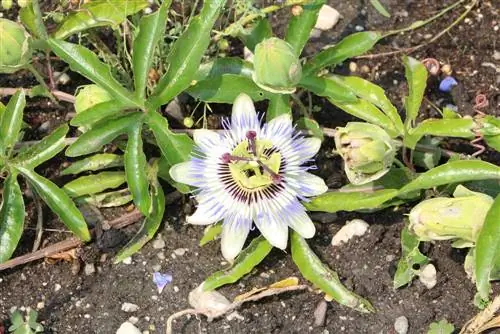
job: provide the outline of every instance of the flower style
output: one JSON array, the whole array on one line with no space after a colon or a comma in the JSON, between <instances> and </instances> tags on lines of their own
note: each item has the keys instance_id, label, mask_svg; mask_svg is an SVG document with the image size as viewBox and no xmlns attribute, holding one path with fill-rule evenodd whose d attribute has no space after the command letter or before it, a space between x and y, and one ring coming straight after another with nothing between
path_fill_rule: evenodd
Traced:
<instances>
[{"instance_id":1,"label":"flower style","mask_svg":"<svg viewBox=\"0 0 500 334\"><path fill-rule=\"evenodd\" d=\"M170 170L171 177L178 182L189 184L197 188L194 193L198 203L197 211L187 218L187 223L201 225L212 224L222 220L221 248L223 256L231 262L241 250L253 223L273 246L285 250L288 239L288 226L305 238L312 238L315 233L315 227L299 200L307 201L307 197L323 194L327 189L323 179L307 172L314 166L309 165L320 147L321 141L316 138L305 138L295 131L290 115L282 115L262 126L250 97L241 93L235 100L232 111L231 122L227 119L223 121L224 131L198 130L194 132L195 149L191 160L173 166Z\"/></svg>"}]
</instances>

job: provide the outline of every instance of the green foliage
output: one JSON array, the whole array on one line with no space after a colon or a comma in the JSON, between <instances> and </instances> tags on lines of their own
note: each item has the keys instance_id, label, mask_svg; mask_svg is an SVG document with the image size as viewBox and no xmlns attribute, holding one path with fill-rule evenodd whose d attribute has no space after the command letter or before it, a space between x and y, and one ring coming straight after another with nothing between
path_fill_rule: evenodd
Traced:
<instances>
[{"instance_id":1,"label":"green foliage","mask_svg":"<svg viewBox=\"0 0 500 334\"><path fill-rule=\"evenodd\" d=\"M398 261L397 268L393 281L393 285L395 289L399 288L410 283L419 272L419 268L420 268L429 263L429 259L419 251L420 242L416 236L409 231L406 226L401 233L401 242L402 252L400 260Z\"/></svg>"},{"instance_id":2,"label":"green foliage","mask_svg":"<svg viewBox=\"0 0 500 334\"><path fill-rule=\"evenodd\" d=\"M446 319L443 319L438 322L434 322L429 325L429 329L426 334L452 334L455 330L455 328L453 324L449 323Z\"/></svg>"},{"instance_id":3,"label":"green foliage","mask_svg":"<svg viewBox=\"0 0 500 334\"><path fill-rule=\"evenodd\" d=\"M15 310L10 316L10 318L12 325L8 329L10 333L17 334L33 334L43 332L44 330L43 326L36 321L39 313L34 310L29 309L26 317L24 320L23 316L19 310Z\"/></svg>"}]
</instances>

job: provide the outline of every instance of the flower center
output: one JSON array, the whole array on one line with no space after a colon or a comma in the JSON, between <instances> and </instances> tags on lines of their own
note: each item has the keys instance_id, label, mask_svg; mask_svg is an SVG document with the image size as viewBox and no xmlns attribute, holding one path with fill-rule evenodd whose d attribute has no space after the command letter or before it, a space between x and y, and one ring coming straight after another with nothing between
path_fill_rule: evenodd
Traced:
<instances>
[{"instance_id":1,"label":"flower center","mask_svg":"<svg viewBox=\"0 0 500 334\"><path fill-rule=\"evenodd\" d=\"M281 154L277 152L272 152L272 144L269 140L256 139L256 135L255 131L248 131L246 135L247 138L237 145L231 153L226 153L221 156L221 160L228 165L233 179L243 187L249 190L254 190L262 188L272 184L281 184L282 178L279 174L281 159Z\"/></svg>"}]
</instances>

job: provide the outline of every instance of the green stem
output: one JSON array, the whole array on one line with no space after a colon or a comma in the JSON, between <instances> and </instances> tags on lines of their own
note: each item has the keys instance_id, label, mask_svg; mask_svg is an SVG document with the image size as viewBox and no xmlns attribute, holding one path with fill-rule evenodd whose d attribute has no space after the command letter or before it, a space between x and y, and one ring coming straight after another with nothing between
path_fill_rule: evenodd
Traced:
<instances>
[{"instance_id":1,"label":"green stem","mask_svg":"<svg viewBox=\"0 0 500 334\"><path fill-rule=\"evenodd\" d=\"M36 79L43 87L46 91L48 95L48 96L52 101L56 101L55 97L53 95L51 90L45 82L44 78L43 77L35 68L32 64L28 64L27 66L26 64L26 69L27 69L34 75Z\"/></svg>"},{"instance_id":2,"label":"green stem","mask_svg":"<svg viewBox=\"0 0 500 334\"><path fill-rule=\"evenodd\" d=\"M446 13L459 5L465 1L466 0L460 0L445 8L439 12L435 15L425 20L422 20L414 22L409 26L404 28L393 30L391 30L384 34L382 38L388 37L388 36L408 31L417 29L422 27L442 16Z\"/></svg>"}]
</instances>

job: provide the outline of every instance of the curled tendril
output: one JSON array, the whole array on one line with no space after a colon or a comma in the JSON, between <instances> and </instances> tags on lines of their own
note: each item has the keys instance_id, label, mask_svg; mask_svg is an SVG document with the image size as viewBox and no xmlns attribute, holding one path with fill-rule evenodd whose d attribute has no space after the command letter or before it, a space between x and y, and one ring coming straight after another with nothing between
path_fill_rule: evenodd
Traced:
<instances>
[{"instance_id":1,"label":"curled tendril","mask_svg":"<svg viewBox=\"0 0 500 334\"><path fill-rule=\"evenodd\" d=\"M480 117L484 117L485 113L480 110L488 106L489 103L486 95L484 94L478 94L475 98L475 104L473 107L474 112ZM476 138L470 142L472 146L476 148L478 150L471 155L474 157L478 156L481 154L486 150L485 146L481 144L484 138L483 134L476 130L475 133Z\"/></svg>"},{"instance_id":2,"label":"curled tendril","mask_svg":"<svg viewBox=\"0 0 500 334\"><path fill-rule=\"evenodd\" d=\"M430 74L435 76L436 75L439 73L440 69L440 65L438 60L434 58L427 58L423 60L422 61L423 65L426 67Z\"/></svg>"}]
</instances>

